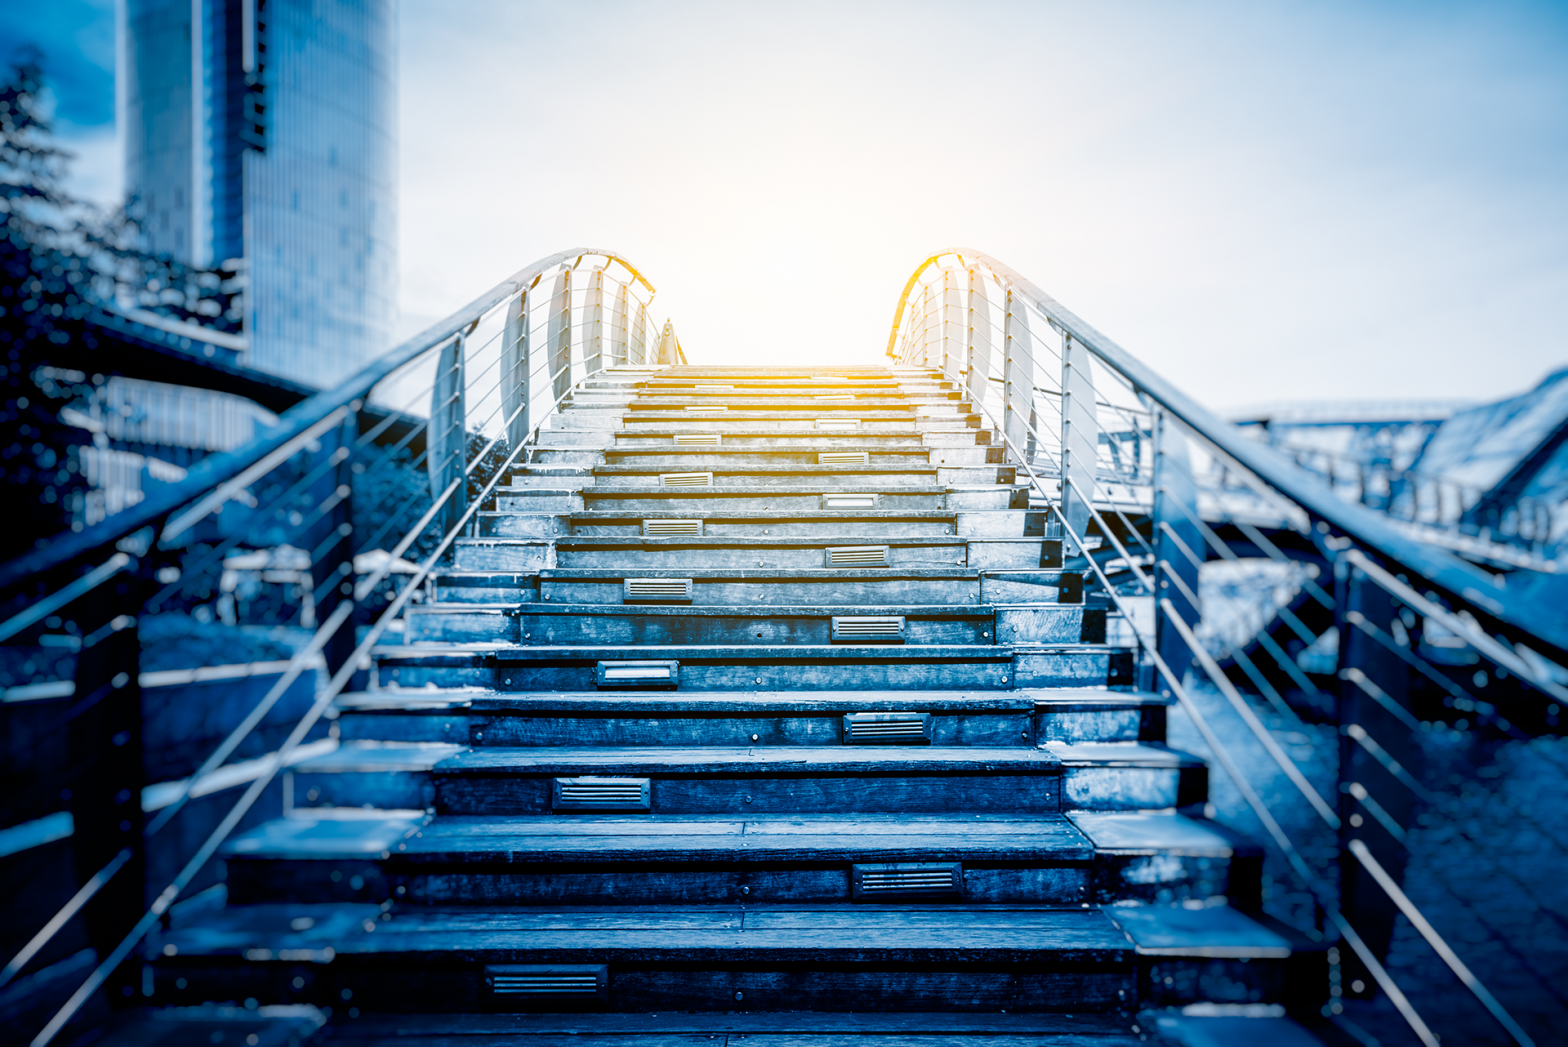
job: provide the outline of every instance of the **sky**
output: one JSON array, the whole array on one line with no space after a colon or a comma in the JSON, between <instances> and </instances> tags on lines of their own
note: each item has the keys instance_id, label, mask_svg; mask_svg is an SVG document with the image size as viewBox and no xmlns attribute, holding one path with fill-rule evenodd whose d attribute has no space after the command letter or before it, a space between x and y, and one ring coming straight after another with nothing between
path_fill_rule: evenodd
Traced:
<instances>
[{"instance_id":1,"label":"sky","mask_svg":"<svg viewBox=\"0 0 1568 1047\"><path fill-rule=\"evenodd\" d=\"M401 297L408 328L453 309L532 260L570 246L611 247L633 260L657 288L693 363L881 362L897 297L910 273L930 253L957 245L993 254L1200 400L1222 410L1282 399L1491 399L1523 390L1568 361L1568 25L1568 3L1231 2L695 3L402 0L400 25ZM0 42L34 36L50 53L64 135L79 150L83 191L118 192L113 133L113 5L107 0L53 0L47 5L0 5Z\"/></svg>"}]
</instances>

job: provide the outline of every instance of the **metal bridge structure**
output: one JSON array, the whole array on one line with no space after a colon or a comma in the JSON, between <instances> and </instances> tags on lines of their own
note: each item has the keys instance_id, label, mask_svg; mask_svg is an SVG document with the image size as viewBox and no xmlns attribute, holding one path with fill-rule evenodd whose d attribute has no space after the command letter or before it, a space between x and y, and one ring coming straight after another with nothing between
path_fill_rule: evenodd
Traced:
<instances>
[{"instance_id":1,"label":"metal bridge structure","mask_svg":"<svg viewBox=\"0 0 1568 1047\"><path fill-rule=\"evenodd\" d=\"M176 485L0 568L0 640L44 667L0 702L9 744L7 955L0 1008L29 1042L385 1042L893 1044L1366 1043L1344 1012L1358 998L1392 1006L1414 1043L1438 1037L1386 962L1396 925L1413 927L1488 1015L1499 1043L1543 1041L1402 887L1410 834L1433 788L1415 774L1422 733L1460 719L1504 738L1553 734L1568 693L1568 623L1550 563L1448 540L1344 493L1216 415L1000 261L967 249L933 253L907 280L880 364L771 369L686 358L672 327L649 320L654 286L617 252L584 247L535 262L336 388L296 400L254 443L203 459ZM142 660L162 618L289 641L271 662L150 672ZM1302 767L1281 723L1332 728L1329 767ZM1221 824L1210 785L1238 794L1257 835ZM1200 752L1171 745L1179 721Z\"/></svg>"}]
</instances>

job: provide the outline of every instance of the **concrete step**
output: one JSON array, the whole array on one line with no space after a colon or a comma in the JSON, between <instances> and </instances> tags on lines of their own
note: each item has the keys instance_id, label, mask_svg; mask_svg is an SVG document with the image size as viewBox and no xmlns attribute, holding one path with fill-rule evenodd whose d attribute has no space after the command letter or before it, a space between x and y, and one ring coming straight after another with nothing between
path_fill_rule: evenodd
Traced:
<instances>
[{"instance_id":1,"label":"concrete step","mask_svg":"<svg viewBox=\"0 0 1568 1047\"><path fill-rule=\"evenodd\" d=\"M308 1002L339 1008L347 998L366 1009L471 1011L590 1009L635 1012L769 1010L851 1011L865 1009L869 1000L886 1011L1113 1011L1137 996L1137 956L1127 936L1099 909L1009 908L934 912L863 906L770 909L732 905L620 909L602 906L515 910L469 907L299 903L230 907L199 926L161 932L152 939L154 1003L247 998L263 1003ZM527 979L529 964L562 967L582 986L580 999L507 993L504 978Z\"/></svg>"},{"instance_id":2,"label":"concrete step","mask_svg":"<svg viewBox=\"0 0 1568 1047\"><path fill-rule=\"evenodd\" d=\"M739 473L758 466L770 469L777 466L818 466L822 455L864 456L864 462L852 463L883 467L911 465L925 468L932 464L933 451L920 444L897 446L878 446L867 436L862 444L840 439L818 442L815 446L745 447L722 443L716 447L686 446L614 447L603 451L604 465L657 467L664 471L689 471L710 470ZM965 464L985 464L986 448L975 447L968 449L944 449L949 455L964 450L979 453L979 462Z\"/></svg>"},{"instance_id":3,"label":"concrete step","mask_svg":"<svg viewBox=\"0 0 1568 1047\"><path fill-rule=\"evenodd\" d=\"M647 815L446 816L415 823L361 819L315 818L301 811L245 833L225 846L230 902L249 903L285 898L304 902L396 900L419 904L671 904L743 901L753 904L906 901L941 906L981 903L1028 903L1079 907L1089 899L1095 853L1085 836L1061 815L901 815L815 816ZM854 866L919 863L932 867L922 879L938 886L898 889L896 882L881 884L874 868L870 896ZM352 866L351 876L330 877Z\"/></svg>"},{"instance_id":4,"label":"concrete step","mask_svg":"<svg viewBox=\"0 0 1568 1047\"><path fill-rule=\"evenodd\" d=\"M874 614L846 615L843 607L688 606L538 603L483 605L469 602L418 606L408 610L405 643L489 641L527 645L678 644L828 644L832 643L991 644L999 628L1009 640L1048 643L1102 643L1106 637L1104 608L1065 604L1013 609L919 605L877 607Z\"/></svg>"},{"instance_id":5,"label":"concrete step","mask_svg":"<svg viewBox=\"0 0 1568 1047\"><path fill-rule=\"evenodd\" d=\"M980 604L981 582L979 572L958 566L946 567L838 569L814 568L778 569L688 569L673 577L691 579L690 604L697 606L781 606L826 605L850 607L863 604L868 607L917 604L959 606ZM629 577L656 577L665 572L575 568L544 570L539 575L540 600L557 603L621 604L625 602L624 580Z\"/></svg>"},{"instance_id":6,"label":"concrete step","mask_svg":"<svg viewBox=\"0 0 1568 1047\"><path fill-rule=\"evenodd\" d=\"M489 643L378 647L372 655L375 686L488 687L513 691L559 691L656 689L684 691L861 690L957 689L995 691L1026 687L1124 687L1131 684L1132 651L1093 644L888 646L820 645L507 646Z\"/></svg>"},{"instance_id":7,"label":"concrete step","mask_svg":"<svg viewBox=\"0 0 1568 1047\"><path fill-rule=\"evenodd\" d=\"M974 694L956 691L709 692L698 694L588 692L533 695L477 688L397 689L343 694L333 705L339 731L344 741L393 741L523 745L813 745L854 743L859 728L846 735L846 715L896 713L922 718L922 734L904 739L907 744L1004 746L1054 742L1163 742L1167 699L1144 692L1085 689L1028 689Z\"/></svg>"},{"instance_id":8,"label":"concrete step","mask_svg":"<svg viewBox=\"0 0 1568 1047\"><path fill-rule=\"evenodd\" d=\"M674 450L676 436L717 435L720 447L746 450L755 449L818 448L827 443L849 449L900 448L927 447L925 435L913 427L906 430L868 430L858 429L824 430L809 425L798 430L760 429L751 431L737 430L708 434L676 430L653 430L630 428L616 432L613 445L606 451L617 452L625 450ZM688 449L698 445L678 445Z\"/></svg>"},{"instance_id":9,"label":"concrete step","mask_svg":"<svg viewBox=\"0 0 1568 1047\"><path fill-rule=\"evenodd\" d=\"M1029 746L1040 733L1030 693L1006 692L983 694L938 691L709 693L685 695L653 692L530 694L479 689L427 690L393 689L342 695L333 706L343 740L393 740L525 746L586 745L645 746L824 745L861 744L867 737L895 733L900 744ZM906 719L919 720L919 733L910 733Z\"/></svg>"},{"instance_id":10,"label":"concrete step","mask_svg":"<svg viewBox=\"0 0 1568 1047\"><path fill-rule=\"evenodd\" d=\"M873 414L835 415L827 411L811 412L803 416L792 414L770 414L763 416L754 411L732 415L728 412L710 411L706 412L651 412L628 415L625 425L616 427L630 436L678 433L763 433L768 431L795 432L806 430L837 436L847 433L901 433L913 431L924 434L934 427L924 421L917 427L911 412L877 412ZM973 426L950 426L957 429L969 428L979 432L978 422ZM855 423L846 429L845 423Z\"/></svg>"},{"instance_id":11,"label":"concrete step","mask_svg":"<svg viewBox=\"0 0 1568 1047\"><path fill-rule=\"evenodd\" d=\"M626 512L652 509L681 512L790 511L839 508L996 510L1001 509L1028 509L1028 487L996 484L956 487L941 485L859 485L855 484L806 486L798 484L765 487L726 485L707 487L683 487L596 485L580 489L584 507L595 511ZM497 508L508 508L511 503L503 504L507 491L498 491Z\"/></svg>"},{"instance_id":12,"label":"concrete step","mask_svg":"<svg viewBox=\"0 0 1568 1047\"><path fill-rule=\"evenodd\" d=\"M763 487L727 484L708 487L668 487L652 485L596 485L582 489L583 507L597 511L623 512L647 510L664 510L682 513L707 512L818 510L823 508L946 509L949 501L947 487L934 484L925 485L847 484L800 485ZM1011 506L1013 488L999 488L977 508L1006 508Z\"/></svg>"},{"instance_id":13,"label":"concrete step","mask_svg":"<svg viewBox=\"0 0 1568 1047\"><path fill-rule=\"evenodd\" d=\"M417 811L434 806L441 815L542 815L587 809L662 814L827 814L862 813L1032 814L1065 811L1148 811L1193 806L1207 800L1207 772L1202 761L1162 746L1132 743L993 747L861 746L631 747L492 746L479 737L479 746L440 754L434 744L410 748L347 742L334 753L298 763L290 771L295 805ZM617 785L609 799L577 809L556 779L589 779L584 790Z\"/></svg>"},{"instance_id":14,"label":"concrete step","mask_svg":"<svg viewBox=\"0 0 1568 1047\"><path fill-rule=\"evenodd\" d=\"M729 465L718 464L681 466L607 464L593 468L593 482L596 487L617 486L640 487L670 485L660 477L673 473L711 473L703 486L741 486L754 488L811 486L829 488L845 486L915 486L940 482L937 469L927 464L922 454L922 461L881 466L776 465L764 462Z\"/></svg>"},{"instance_id":15,"label":"concrete step","mask_svg":"<svg viewBox=\"0 0 1568 1047\"><path fill-rule=\"evenodd\" d=\"M839 563L864 564L871 557L892 568L955 566L967 566L969 540L951 536L868 537L851 535L825 535L814 538L771 536L644 537L640 536L575 536L556 539L556 565L562 568L584 568L677 571L689 566L717 569L783 568L792 569L832 567ZM1038 562L1038 541L1032 565Z\"/></svg>"},{"instance_id":16,"label":"concrete step","mask_svg":"<svg viewBox=\"0 0 1568 1047\"><path fill-rule=\"evenodd\" d=\"M905 537L954 534L959 522L959 513L946 510L842 510L743 512L720 514L708 512L685 518L669 510L638 513L621 513L608 509L574 514L567 520L568 533L577 536L628 536L644 534L646 524L669 527L668 520L696 521L702 535L726 537L741 536L770 537L814 536L830 534Z\"/></svg>"}]
</instances>

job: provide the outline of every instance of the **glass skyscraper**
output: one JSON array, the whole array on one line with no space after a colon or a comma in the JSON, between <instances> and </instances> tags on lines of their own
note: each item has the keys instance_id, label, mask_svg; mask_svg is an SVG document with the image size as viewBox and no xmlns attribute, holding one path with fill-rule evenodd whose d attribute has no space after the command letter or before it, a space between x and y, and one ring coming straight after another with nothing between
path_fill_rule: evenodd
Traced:
<instances>
[{"instance_id":1,"label":"glass skyscraper","mask_svg":"<svg viewBox=\"0 0 1568 1047\"><path fill-rule=\"evenodd\" d=\"M121 0L120 104L126 144L126 192L140 210L148 247L205 267L238 260L246 273L245 366L312 385L330 387L389 346L396 317L396 0Z\"/></svg>"}]
</instances>

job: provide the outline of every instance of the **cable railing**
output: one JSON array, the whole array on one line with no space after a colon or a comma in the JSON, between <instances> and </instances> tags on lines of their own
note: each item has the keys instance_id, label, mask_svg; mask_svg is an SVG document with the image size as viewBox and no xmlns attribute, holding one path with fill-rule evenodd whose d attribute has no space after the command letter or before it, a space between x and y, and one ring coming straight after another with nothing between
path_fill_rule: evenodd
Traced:
<instances>
[{"instance_id":1,"label":"cable railing","mask_svg":"<svg viewBox=\"0 0 1568 1047\"><path fill-rule=\"evenodd\" d=\"M64 535L0 568L0 639L21 644L47 633L75 638L75 674L60 690L73 700L52 730L70 736L73 762L54 772L75 822L77 862L96 868L0 972L0 986L24 971L75 918L86 917L99 955L95 969L32 1042L47 1045L101 988L132 997L138 990L136 947L200 876L303 746L320 736L335 698L364 677L371 650L399 628L405 607L423 598L432 571L450 559L456 541L474 532L480 510L512 472L525 468L542 429L587 380L615 368L655 368L684 361L668 322L660 331L650 310L655 290L634 266L612 251L582 248L551 255L525 268L337 386L296 405L248 445L197 462L182 480L92 527ZM147 818L128 798L143 794L140 730L124 726L140 717L138 628L163 613L221 626L238 646L258 627L289 634L293 652L265 692ZM215 821L186 828L201 839L166 883L144 884L150 846L235 758L262 745L242 794ZM286 587L280 598L239 600L235 578L254 574L255 596L268 585ZM306 710L279 719L284 697L314 677Z\"/></svg>"},{"instance_id":2,"label":"cable railing","mask_svg":"<svg viewBox=\"0 0 1568 1047\"><path fill-rule=\"evenodd\" d=\"M1395 913L1402 914L1515 1043L1532 1040L1399 885L1417 812L1433 795L1410 770L1423 722L1463 713L1508 736L1523 737L1520 723L1552 724L1560 704L1568 704L1568 619L1532 593L1531 579L1494 577L1442 548L1419 541L1370 508L1340 499L1330 485L1214 416L1011 269L976 251L952 250L929 256L910 278L896 310L887 352L897 363L936 370L963 390L1048 513L1065 549L1052 565L1089 574L1138 647L1141 684L1176 700L1283 858L1290 876L1309 892L1325 935L1350 949L1325 986L1325 1016L1340 1014L1349 966L1375 983L1424 1044L1438 1040L1384 965ZM1215 693L1339 845L1338 869L1315 869L1210 723L1196 689ZM1201 573L1208 563L1249 561L1288 569L1300 601L1274 605L1249 620L1206 621ZM1302 706L1331 716L1343 740L1338 780L1327 794L1314 785L1252 708L1254 696L1291 721ZM1511 689L1504 700L1479 701L1432 659L1425 637L1435 633L1466 646ZM1302 656L1331 634L1338 644L1330 672L1307 672ZM1137 435L1119 445L1105 437L1107 420ZM1230 631L1226 643L1212 641L1220 626Z\"/></svg>"}]
</instances>

